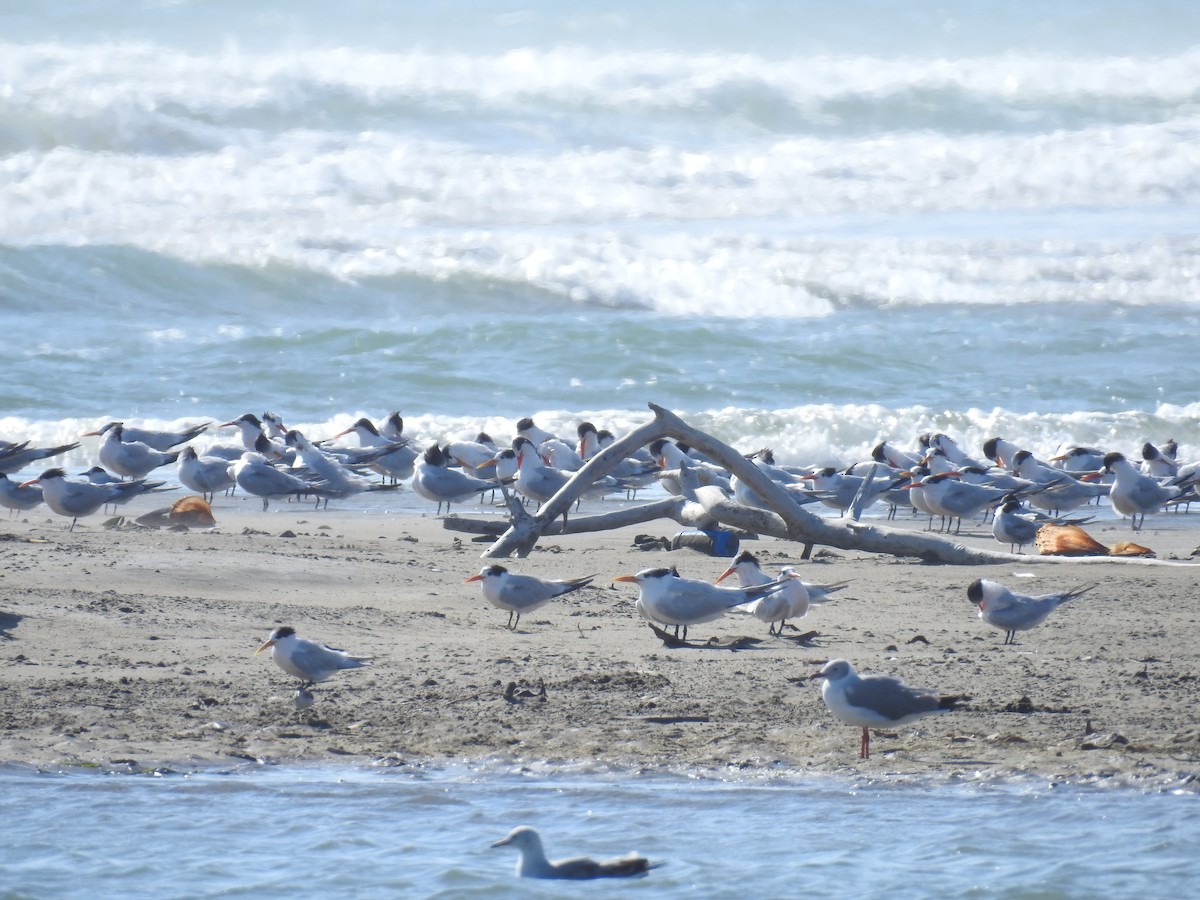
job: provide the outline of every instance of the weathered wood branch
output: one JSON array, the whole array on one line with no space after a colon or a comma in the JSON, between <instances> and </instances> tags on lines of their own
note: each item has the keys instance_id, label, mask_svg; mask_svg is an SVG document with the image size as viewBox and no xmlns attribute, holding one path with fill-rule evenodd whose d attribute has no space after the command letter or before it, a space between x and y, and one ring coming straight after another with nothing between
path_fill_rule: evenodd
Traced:
<instances>
[{"instance_id":1,"label":"weathered wood branch","mask_svg":"<svg viewBox=\"0 0 1200 900\"><path fill-rule=\"evenodd\" d=\"M561 529L549 530L593 482L607 474L623 458L660 437L683 442L715 460L759 494L771 509L748 508L724 496L718 488L704 487L695 490L696 502L679 497L615 513L572 520L568 531L592 531L640 522L660 514L683 522L684 511L691 521L703 521L705 515L729 527L801 542L807 555L815 545L897 556L915 557L931 563L966 565L1005 563L1081 562L1166 563L1153 560L1107 557L1028 556L968 547L938 535L858 522L826 520L804 509L789 493L737 450L686 423L670 411L651 403L654 419L623 436L589 461L533 517L509 496L513 519L504 534L483 554L485 558L526 557L543 533L561 533Z\"/></svg>"}]
</instances>

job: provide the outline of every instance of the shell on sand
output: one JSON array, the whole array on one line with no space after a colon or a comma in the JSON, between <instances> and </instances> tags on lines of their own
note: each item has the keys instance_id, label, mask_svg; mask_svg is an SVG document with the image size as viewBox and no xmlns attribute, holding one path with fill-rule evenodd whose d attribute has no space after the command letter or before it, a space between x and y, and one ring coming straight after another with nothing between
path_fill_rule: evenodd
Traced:
<instances>
[{"instance_id":1,"label":"shell on sand","mask_svg":"<svg viewBox=\"0 0 1200 900\"><path fill-rule=\"evenodd\" d=\"M209 503L199 496L191 495L180 499L173 504L167 517L174 523L198 527L209 527L215 525L215 520Z\"/></svg>"},{"instance_id":2,"label":"shell on sand","mask_svg":"<svg viewBox=\"0 0 1200 900\"><path fill-rule=\"evenodd\" d=\"M1094 539L1078 526L1070 525L1066 526L1045 525L1037 533L1035 543L1041 555L1074 556L1138 556L1155 557L1154 552L1143 546L1126 541L1120 542L1109 548Z\"/></svg>"}]
</instances>

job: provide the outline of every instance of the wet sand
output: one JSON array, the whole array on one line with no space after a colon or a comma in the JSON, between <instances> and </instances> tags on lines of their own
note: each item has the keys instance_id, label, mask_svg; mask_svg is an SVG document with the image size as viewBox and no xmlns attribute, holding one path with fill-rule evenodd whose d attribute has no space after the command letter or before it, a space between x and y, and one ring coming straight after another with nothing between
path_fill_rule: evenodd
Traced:
<instances>
[{"instance_id":1,"label":"wet sand","mask_svg":"<svg viewBox=\"0 0 1200 900\"><path fill-rule=\"evenodd\" d=\"M1135 540L1176 565L1080 563L956 567L822 548L804 562L798 544L772 539L742 542L768 566L799 565L806 582L853 582L776 638L756 618L734 614L690 630L693 647L667 648L635 611L636 586L610 580L649 567L676 564L683 575L714 580L730 562L691 551L638 550L638 534L669 537L681 529L669 520L610 532L549 537L527 559L503 561L510 569L556 579L596 574L595 584L523 617L516 632L465 578L479 571L484 547L430 515L395 516L284 505L262 514L255 501L217 500L215 530L110 529L95 515L68 533L65 521L41 511L0 524L0 647L4 668L0 726L0 763L142 771L158 767L182 770L305 761L392 765L491 762L576 764L634 770L721 771L947 779L1047 779L1193 788L1200 766L1200 725L1194 711L1200 668L1200 564L1200 515L1153 516ZM967 708L874 734L871 760L858 760L858 730L833 719L809 675L834 656L849 658L860 671L895 674L914 685L972 697ZM1097 581L1101 585L1007 647L966 600L966 585L985 576L1036 594ZM314 709L302 715L291 704L295 683L255 648L281 623L304 636L378 660L371 668L344 672L316 688ZM1105 522L1086 529L1106 545L1132 537L1127 522ZM989 533L968 525L959 541L997 549Z\"/></svg>"}]
</instances>

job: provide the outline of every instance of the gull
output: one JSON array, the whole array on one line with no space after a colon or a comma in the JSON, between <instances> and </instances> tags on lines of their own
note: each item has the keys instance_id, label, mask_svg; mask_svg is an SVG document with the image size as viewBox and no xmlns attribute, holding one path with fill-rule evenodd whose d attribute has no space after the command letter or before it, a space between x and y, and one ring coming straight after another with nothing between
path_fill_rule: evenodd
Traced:
<instances>
[{"instance_id":1,"label":"gull","mask_svg":"<svg viewBox=\"0 0 1200 900\"><path fill-rule=\"evenodd\" d=\"M850 662L844 659L833 659L809 678L824 679L822 698L828 709L839 719L849 725L861 727L860 759L870 758L870 727L891 726L906 724L927 715L949 711L968 698L943 696L909 687L896 678L880 675L858 676Z\"/></svg>"},{"instance_id":2,"label":"gull","mask_svg":"<svg viewBox=\"0 0 1200 900\"><path fill-rule=\"evenodd\" d=\"M62 454L78 447L79 442L43 448L30 448L28 441L17 443L0 441L0 474L12 474L37 461Z\"/></svg>"},{"instance_id":3,"label":"gull","mask_svg":"<svg viewBox=\"0 0 1200 900\"><path fill-rule=\"evenodd\" d=\"M632 575L618 576L612 581L636 583L641 588L634 608L647 620L675 628L677 636L681 627L683 640L687 640L687 626L713 621L723 616L729 610L765 594L780 583L774 582L742 588L725 588L700 580L682 578L671 568L649 568Z\"/></svg>"},{"instance_id":4,"label":"gull","mask_svg":"<svg viewBox=\"0 0 1200 900\"><path fill-rule=\"evenodd\" d=\"M976 579L967 587L967 595L970 602L979 607L979 618L1005 632L1004 644L1015 643L1015 633L1033 628L1042 622L1060 605L1086 593L1098 586L1093 584L1063 592L1033 596L1017 595L998 582L984 579Z\"/></svg>"},{"instance_id":5,"label":"gull","mask_svg":"<svg viewBox=\"0 0 1200 900\"><path fill-rule=\"evenodd\" d=\"M107 504L121 502L148 491L150 487L143 481L120 482L111 484L95 484L88 482L69 481L64 470L60 468L53 468L45 471L37 477L21 484L22 488L37 484L42 487L43 498L53 513L73 519L68 531L73 531L78 518L95 512Z\"/></svg>"},{"instance_id":6,"label":"gull","mask_svg":"<svg viewBox=\"0 0 1200 900\"><path fill-rule=\"evenodd\" d=\"M441 508L444 503L448 513L452 502L461 502L479 494L496 488L496 482L480 479L460 471L448 468L445 454L436 443L425 450L421 460L416 464L411 487L420 496L438 504L437 514L441 514Z\"/></svg>"},{"instance_id":7,"label":"gull","mask_svg":"<svg viewBox=\"0 0 1200 900\"><path fill-rule=\"evenodd\" d=\"M589 585L595 576L566 580L544 580L533 576L510 573L503 565L493 564L483 568L478 574L465 579L464 584L480 580L484 596L493 606L509 612L509 619L506 627L515 630L523 613L534 611L555 598Z\"/></svg>"},{"instance_id":8,"label":"gull","mask_svg":"<svg viewBox=\"0 0 1200 900\"><path fill-rule=\"evenodd\" d=\"M213 499L216 493L225 491L236 485L236 480L231 471L230 461L221 457L213 456L200 456L194 447L184 447L180 454L177 467L177 477L181 484L191 490L199 493L207 500Z\"/></svg>"},{"instance_id":9,"label":"gull","mask_svg":"<svg viewBox=\"0 0 1200 900\"><path fill-rule=\"evenodd\" d=\"M516 869L517 877L552 879L588 879L610 877L641 877L663 863L653 863L633 851L625 856L602 860L596 860L586 857L575 857L554 861L547 860L539 833L532 827L523 825L514 829L505 837L490 844L494 848L512 845L520 854Z\"/></svg>"},{"instance_id":10,"label":"gull","mask_svg":"<svg viewBox=\"0 0 1200 900\"><path fill-rule=\"evenodd\" d=\"M98 450L99 462L107 469L125 478L143 478L156 468L175 462L179 455L178 451L161 451L139 441L126 441L124 435L124 427L121 422L111 423L102 435ZM101 431L88 432L86 436L100 435Z\"/></svg>"},{"instance_id":11,"label":"gull","mask_svg":"<svg viewBox=\"0 0 1200 900\"><path fill-rule=\"evenodd\" d=\"M208 428L208 423L190 427L180 431L158 430L129 426L122 422L111 421L91 434L102 436L116 426L122 426L122 441L142 443L158 451L167 452L177 445L192 440Z\"/></svg>"},{"instance_id":12,"label":"gull","mask_svg":"<svg viewBox=\"0 0 1200 900\"><path fill-rule=\"evenodd\" d=\"M255 652L255 656L268 649L273 660L280 669L301 681L300 688L305 689L316 683L326 681L340 670L357 668L370 665L374 658L351 656L345 651L332 648L297 636L295 629L289 626L276 627Z\"/></svg>"},{"instance_id":13,"label":"gull","mask_svg":"<svg viewBox=\"0 0 1200 900\"><path fill-rule=\"evenodd\" d=\"M1158 512L1167 503L1182 496L1186 491L1176 486L1164 485L1155 479L1141 473L1120 452L1111 452L1105 455L1101 469L1083 476L1083 481L1094 481L1109 473L1115 476L1109 490L1109 498L1114 510L1122 515L1130 517L1133 530L1138 530L1143 526L1146 514Z\"/></svg>"},{"instance_id":14,"label":"gull","mask_svg":"<svg viewBox=\"0 0 1200 900\"><path fill-rule=\"evenodd\" d=\"M43 491L40 485L16 482L9 479L6 473L0 472L0 505L10 509L10 518L14 516L21 511L26 511L34 508L43 502Z\"/></svg>"}]
</instances>

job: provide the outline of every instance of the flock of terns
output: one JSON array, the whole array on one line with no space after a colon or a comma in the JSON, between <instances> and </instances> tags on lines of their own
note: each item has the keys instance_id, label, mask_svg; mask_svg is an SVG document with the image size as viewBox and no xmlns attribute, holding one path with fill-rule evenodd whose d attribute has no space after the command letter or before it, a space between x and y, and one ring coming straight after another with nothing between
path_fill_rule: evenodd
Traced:
<instances>
[{"instance_id":1,"label":"flock of terns","mask_svg":"<svg viewBox=\"0 0 1200 900\"><path fill-rule=\"evenodd\" d=\"M0 439L0 504L18 513L43 503L71 522L149 491L165 489L165 482L148 480L155 471L173 463L178 483L206 498L239 489L262 500L264 511L272 500L306 497L322 504L370 491L395 490L407 481L417 495L436 505L437 514L510 484L526 502L543 503L559 491L590 458L613 441L613 435L585 421L577 427L577 439L566 441L537 427L530 416L519 421L511 445L501 447L483 432L473 440L434 441L423 447L404 433L403 418L395 411L377 425L365 417L331 438L314 441L270 413L246 413L215 428L237 428L237 441L193 444L210 426L206 424L177 431L150 430L112 421L85 436L98 436L97 465L72 477L60 466L18 483L7 476L78 447L78 442L44 449ZM756 465L801 504L818 503L856 518L875 503L887 504L890 519L903 507L925 515L942 530L959 529L964 518L991 518L994 539L1019 551L1031 542L1044 522L1073 523L1087 520L1060 518L1103 497L1138 530L1147 515L1199 499L1200 463L1176 460L1177 444L1143 445L1137 466L1121 452L1074 446L1046 460L998 436L982 443L982 457L971 456L946 434L926 434L908 451L882 440L867 458L841 468L776 464L770 449L748 454ZM585 496L628 495L655 483L676 496L697 485L715 485L745 506L767 505L747 485L708 458L674 442L661 439L618 462L611 472L591 484ZM355 435L360 446L350 448L338 439Z\"/></svg>"},{"instance_id":2,"label":"flock of terns","mask_svg":"<svg viewBox=\"0 0 1200 900\"><path fill-rule=\"evenodd\" d=\"M174 463L179 483L207 498L237 488L262 498L264 510L272 499L306 497L325 503L366 491L392 490L410 478L412 490L441 509L510 484L527 500L543 503L612 438L585 422L578 427L578 442L565 442L522 419L510 447L500 448L482 433L473 441L436 442L421 450L403 432L403 420L395 412L378 427L365 417L327 441L313 442L272 414L246 414L218 426L238 429L239 441L200 448L190 445L208 426L172 432L146 430L113 421L86 435L99 437L99 465L73 478L61 467L48 468L35 478L15 483L7 475L76 448L79 443L43 448L0 440L0 503L14 510L29 510L41 503L72 521L165 485L147 478L157 469ZM779 466L767 450L751 455L756 465L802 502L819 503L856 516L875 501L889 504L889 516L909 505L946 529L965 518L992 514L994 539L1018 548L1030 543L1041 525L1106 495L1114 510L1140 528L1145 516L1197 498L1200 464L1178 462L1173 441L1161 449L1146 443L1138 467L1119 452L1074 448L1046 461L999 437L984 442L982 459L972 458L947 435L924 436L913 451L900 451L885 441L876 446L870 459L843 468ZM637 612L652 623L672 628L686 641L688 627L713 621L738 608L762 620L773 635L847 584L809 584L790 566L773 576L765 573L752 553L742 552L714 582L682 577L675 568L650 568L612 581L638 585ZM838 720L861 729L859 758L870 758L870 728L900 725L957 708L968 698L941 696L884 675L860 675L846 659L833 659L809 677L821 680L822 701ZM592 496L635 491L656 481L671 493L685 492L690 484L717 485L744 504L764 506L743 483L712 462L670 441L657 441L593 486ZM299 682L293 702L302 711L314 703L310 688L344 670L370 665L372 660L301 638L291 626L279 626L254 652L268 651L278 667ZM1094 589L1095 584L1041 596L1023 596L992 580L976 579L966 592L984 622L1004 632L1004 644L1044 621L1057 607ZM535 829L522 825L492 846L512 846L520 852L517 875L542 878L641 877L657 865L635 854L599 861L582 857L550 862ZM480 583L485 599L510 615L505 627L517 629L521 616L592 583L595 576L565 580L540 579L493 563L465 581ZM338 446L334 439L355 434L359 448ZM731 576L739 586L721 586Z\"/></svg>"}]
</instances>

